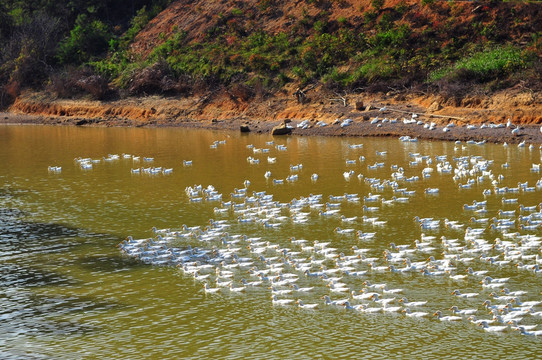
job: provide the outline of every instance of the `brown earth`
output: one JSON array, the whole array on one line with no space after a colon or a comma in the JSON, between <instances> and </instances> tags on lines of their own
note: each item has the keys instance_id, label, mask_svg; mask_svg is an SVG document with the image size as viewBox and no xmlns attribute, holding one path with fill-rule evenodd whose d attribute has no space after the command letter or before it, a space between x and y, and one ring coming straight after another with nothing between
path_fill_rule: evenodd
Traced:
<instances>
[{"instance_id":1,"label":"brown earth","mask_svg":"<svg viewBox=\"0 0 542 360\"><path fill-rule=\"evenodd\" d=\"M293 133L300 135L360 136L399 136L406 135L423 139L462 140L517 143L521 142L542 144L542 135L540 128L542 121L542 101L540 94L523 89L514 89L491 96L467 97L462 100L460 106L452 106L439 97L431 95L401 93L397 94L356 94L341 97L316 88L307 93L307 101L301 105L292 94L294 89L272 96L245 101L235 97L225 90L218 90L211 94L186 98L153 96L109 101L75 100L56 99L47 93L27 93L18 98L6 114L1 114L0 123L25 123L58 125L164 127L171 126L198 127L239 131L241 125L247 125L254 132L268 132L286 119L292 120ZM405 125L402 120L411 118L412 114L417 114L419 120L427 124L434 122L437 130L430 130L416 124ZM509 118L514 125L510 128L491 129L487 128L481 129L479 125L506 123ZM378 127L369 120L376 118L398 119L397 123L385 123ZM342 128L333 122L351 118L353 125ZM299 129L295 125L304 120L309 120L309 129ZM442 132L443 127L450 122L457 125L448 132ZM511 128L520 127L518 134L512 134ZM468 124L478 125L477 129L466 129ZM315 124L321 121L330 125L322 127Z\"/></svg>"}]
</instances>

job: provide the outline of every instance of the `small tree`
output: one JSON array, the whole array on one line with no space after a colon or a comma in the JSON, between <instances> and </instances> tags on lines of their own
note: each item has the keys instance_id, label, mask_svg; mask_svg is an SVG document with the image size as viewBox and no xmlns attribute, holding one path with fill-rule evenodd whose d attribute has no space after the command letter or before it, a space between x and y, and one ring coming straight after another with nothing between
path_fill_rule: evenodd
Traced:
<instances>
[{"instance_id":1,"label":"small tree","mask_svg":"<svg viewBox=\"0 0 542 360\"><path fill-rule=\"evenodd\" d=\"M38 13L26 22L14 28L11 37L0 45L0 52L1 82L10 81L14 81L18 83L22 86L33 85L37 84L47 76L54 60L52 58L55 52L59 31L59 20L42 13Z\"/></svg>"},{"instance_id":2,"label":"small tree","mask_svg":"<svg viewBox=\"0 0 542 360\"><path fill-rule=\"evenodd\" d=\"M89 61L94 57L107 51L112 36L107 25L99 20L89 21L85 14L80 14L77 19L74 27L70 32L70 36L60 43L58 53L58 58L61 64L80 64Z\"/></svg>"}]
</instances>

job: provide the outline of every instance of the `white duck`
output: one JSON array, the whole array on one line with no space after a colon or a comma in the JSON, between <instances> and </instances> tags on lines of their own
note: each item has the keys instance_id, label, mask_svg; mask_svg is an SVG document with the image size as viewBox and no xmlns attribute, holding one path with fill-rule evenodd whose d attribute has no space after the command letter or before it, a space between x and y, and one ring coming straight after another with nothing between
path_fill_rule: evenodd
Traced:
<instances>
[{"instance_id":1,"label":"white duck","mask_svg":"<svg viewBox=\"0 0 542 360\"><path fill-rule=\"evenodd\" d=\"M526 291L511 291L507 288L506 287L502 289L501 288L501 293L502 292L508 296L518 296L527 295L528 292Z\"/></svg>"},{"instance_id":2,"label":"white duck","mask_svg":"<svg viewBox=\"0 0 542 360\"><path fill-rule=\"evenodd\" d=\"M481 322L477 325L481 327L487 332L502 332L507 330L508 328L508 326L492 326L488 325L488 323L484 321Z\"/></svg>"},{"instance_id":3,"label":"white duck","mask_svg":"<svg viewBox=\"0 0 542 360\"><path fill-rule=\"evenodd\" d=\"M458 290L456 289L450 294L462 298L473 298L478 296L480 294L478 293L462 293Z\"/></svg>"},{"instance_id":4,"label":"white duck","mask_svg":"<svg viewBox=\"0 0 542 360\"><path fill-rule=\"evenodd\" d=\"M404 308L402 312L408 317L419 318L428 316L428 313L426 312L418 312L420 311L413 312L409 309L411 308Z\"/></svg>"},{"instance_id":5,"label":"white duck","mask_svg":"<svg viewBox=\"0 0 542 360\"><path fill-rule=\"evenodd\" d=\"M358 295L357 295L355 291L352 291L351 294L352 299L359 300L367 300L371 299L372 296L377 295L379 294L375 292L363 292L363 290L362 289L362 293Z\"/></svg>"},{"instance_id":6,"label":"white duck","mask_svg":"<svg viewBox=\"0 0 542 360\"><path fill-rule=\"evenodd\" d=\"M272 290L272 294L275 295L287 295L292 293L292 290L290 289L278 289L273 286L268 287Z\"/></svg>"},{"instance_id":7,"label":"white duck","mask_svg":"<svg viewBox=\"0 0 542 360\"><path fill-rule=\"evenodd\" d=\"M305 309L316 309L320 306L316 303L305 304L301 299L297 299L299 300L296 300L296 305L297 303L298 307Z\"/></svg>"},{"instance_id":8,"label":"white duck","mask_svg":"<svg viewBox=\"0 0 542 360\"><path fill-rule=\"evenodd\" d=\"M511 328L515 330L516 329L520 327L521 327L525 330L530 331L534 330L538 325L537 324L529 325L520 325L517 320L511 319L513 320L508 321L508 323L506 324L510 325Z\"/></svg>"},{"instance_id":9,"label":"white duck","mask_svg":"<svg viewBox=\"0 0 542 360\"><path fill-rule=\"evenodd\" d=\"M463 318L460 316L443 316L440 310L438 310L432 315L435 316L441 321L461 321Z\"/></svg>"},{"instance_id":10,"label":"white duck","mask_svg":"<svg viewBox=\"0 0 542 360\"><path fill-rule=\"evenodd\" d=\"M313 287L300 287L296 284L292 284L290 285L293 289L293 291L302 292L309 292L313 290L315 288Z\"/></svg>"},{"instance_id":11,"label":"white duck","mask_svg":"<svg viewBox=\"0 0 542 360\"><path fill-rule=\"evenodd\" d=\"M231 292L243 292L247 289L246 288L244 285L239 287L236 287L232 284L234 283L230 283L228 287Z\"/></svg>"},{"instance_id":12,"label":"white duck","mask_svg":"<svg viewBox=\"0 0 542 360\"><path fill-rule=\"evenodd\" d=\"M411 302L405 297L402 298L398 301L404 305L404 306L409 307L415 307L422 306L427 304L427 301L417 301Z\"/></svg>"},{"instance_id":13,"label":"white duck","mask_svg":"<svg viewBox=\"0 0 542 360\"><path fill-rule=\"evenodd\" d=\"M518 297L514 297L514 298L512 301L516 304L521 307L533 307L542 304L542 301L528 301L522 302Z\"/></svg>"},{"instance_id":14,"label":"white duck","mask_svg":"<svg viewBox=\"0 0 542 360\"><path fill-rule=\"evenodd\" d=\"M285 306L294 303L294 300L292 299L278 299L276 295L274 293L272 296L272 304L274 305Z\"/></svg>"},{"instance_id":15,"label":"white duck","mask_svg":"<svg viewBox=\"0 0 542 360\"><path fill-rule=\"evenodd\" d=\"M458 315L473 315L477 313L477 309L465 309L461 310L456 306L452 306L449 310Z\"/></svg>"},{"instance_id":16,"label":"white duck","mask_svg":"<svg viewBox=\"0 0 542 360\"><path fill-rule=\"evenodd\" d=\"M532 331L528 331L523 328L521 326L514 330L521 331L519 332L523 335L535 336L538 337L538 336L542 336L542 330Z\"/></svg>"},{"instance_id":17,"label":"white duck","mask_svg":"<svg viewBox=\"0 0 542 360\"><path fill-rule=\"evenodd\" d=\"M384 298L380 299L378 294L374 294L370 299L375 302L383 305L384 306L385 306L395 301L395 298Z\"/></svg>"},{"instance_id":18,"label":"white duck","mask_svg":"<svg viewBox=\"0 0 542 360\"><path fill-rule=\"evenodd\" d=\"M478 276L485 276L488 272L487 270L483 270L475 271L470 267L466 270L469 275Z\"/></svg>"},{"instance_id":19,"label":"white duck","mask_svg":"<svg viewBox=\"0 0 542 360\"><path fill-rule=\"evenodd\" d=\"M332 300L331 299L328 295L325 295L321 298L324 299L324 303L327 305L342 305L346 302L348 302L348 299Z\"/></svg>"},{"instance_id":20,"label":"white duck","mask_svg":"<svg viewBox=\"0 0 542 360\"><path fill-rule=\"evenodd\" d=\"M363 286L364 284L367 288L372 289L383 289L387 288L387 284L383 283L377 284L372 284L367 280L362 283Z\"/></svg>"},{"instance_id":21,"label":"white duck","mask_svg":"<svg viewBox=\"0 0 542 360\"><path fill-rule=\"evenodd\" d=\"M220 292L221 289L219 288L211 288L208 283L204 283L203 285L205 293L213 294L216 293Z\"/></svg>"}]
</instances>

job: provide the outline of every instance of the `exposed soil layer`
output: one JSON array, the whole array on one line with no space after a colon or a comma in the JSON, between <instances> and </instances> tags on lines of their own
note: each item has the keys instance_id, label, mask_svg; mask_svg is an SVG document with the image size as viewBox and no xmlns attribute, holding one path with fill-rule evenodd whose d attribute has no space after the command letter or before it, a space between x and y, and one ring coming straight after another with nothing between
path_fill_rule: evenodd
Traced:
<instances>
[{"instance_id":1,"label":"exposed soil layer","mask_svg":"<svg viewBox=\"0 0 542 360\"><path fill-rule=\"evenodd\" d=\"M93 126L193 127L239 131L241 126L246 125L252 132L267 133L275 126L290 118L294 135L361 136L409 136L418 138L454 141L483 140L496 143L530 143L542 144L542 104L540 94L519 89L496 94L490 97L464 98L459 106L451 106L439 97L413 94L359 94L348 96L343 99L332 99L321 90L315 89L308 94L308 100L303 104L297 102L291 91L264 98L257 98L246 102L236 98L226 91L218 90L210 94L185 98L161 97L157 96L126 99L106 102L86 100L58 100L45 93L29 93L22 95L6 113L0 114L0 123ZM421 125L403 123L403 119L411 119L414 113L417 119L427 125L434 124L435 129L431 130ZM506 124L509 118L512 126L492 129L491 124ZM373 124L374 117L398 121ZM339 122L348 118L354 120L350 126L341 127ZM310 122L306 130L296 127L304 119ZM443 128L450 123L455 124L444 133ZM318 122L325 122L327 126L320 126ZM476 129L470 129L467 125L475 125Z\"/></svg>"}]
</instances>

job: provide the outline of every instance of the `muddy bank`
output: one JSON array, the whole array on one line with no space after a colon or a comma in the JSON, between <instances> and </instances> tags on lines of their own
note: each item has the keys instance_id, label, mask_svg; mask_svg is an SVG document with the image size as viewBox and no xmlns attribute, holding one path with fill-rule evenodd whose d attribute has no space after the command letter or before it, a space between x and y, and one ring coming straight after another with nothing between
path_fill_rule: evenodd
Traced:
<instances>
[{"instance_id":1,"label":"muddy bank","mask_svg":"<svg viewBox=\"0 0 542 360\"><path fill-rule=\"evenodd\" d=\"M269 133L271 129L289 119L293 135L343 136L408 136L421 139L455 141L486 141L496 143L511 143L542 144L542 103L532 94L497 94L490 98L481 99L462 99L463 106L451 106L438 97L407 95L396 96L367 94L340 99L333 99L320 92L316 92L303 104L299 104L295 99L287 94L244 102L226 93L185 98L166 98L155 96L105 102L86 100L60 100L43 93L26 94L19 98L8 112L0 113L0 124L36 124L82 126L182 127L203 128L209 129L239 131L241 126L245 126L253 132ZM353 120L347 126L344 122L345 118Z\"/></svg>"}]
</instances>

